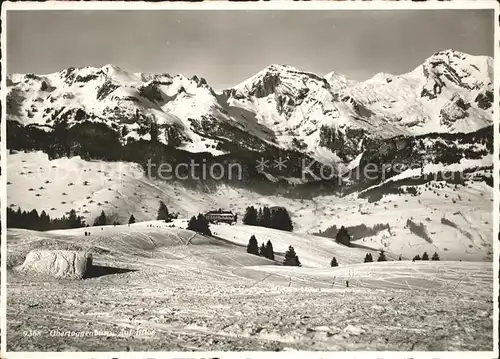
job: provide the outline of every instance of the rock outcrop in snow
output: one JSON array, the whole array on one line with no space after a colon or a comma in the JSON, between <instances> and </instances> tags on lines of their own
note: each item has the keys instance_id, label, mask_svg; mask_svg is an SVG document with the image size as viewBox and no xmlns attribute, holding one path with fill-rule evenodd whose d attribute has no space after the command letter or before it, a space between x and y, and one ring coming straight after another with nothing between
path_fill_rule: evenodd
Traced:
<instances>
[{"instance_id":1,"label":"rock outcrop in snow","mask_svg":"<svg viewBox=\"0 0 500 359\"><path fill-rule=\"evenodd\" d=\"M58 250L34 250L29 252L23 264L16 269L26 272L30 272L39 274L48 275L58 278L73 279L82 279L92 266L92 257L90 253L80 251Z\"/></svg>"}]
</instances>

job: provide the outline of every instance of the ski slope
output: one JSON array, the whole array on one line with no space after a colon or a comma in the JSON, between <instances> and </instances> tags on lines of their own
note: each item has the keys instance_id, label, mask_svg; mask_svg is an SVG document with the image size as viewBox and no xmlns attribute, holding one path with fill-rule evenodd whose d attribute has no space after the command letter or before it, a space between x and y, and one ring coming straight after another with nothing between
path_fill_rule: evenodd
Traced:
<instances>
[{"instance_id":1,"label":"ski slope","mask_svg":"<svg viewBox=\"0 0 500 359\"><path fill-rule=\"evenodd\" d=\"M375 250L367 250L355 248L351 248L335 243L333 239L298 233L284 231L255 226L218 224L220 225L211 225L211 230L216 235L238 244L246 246L251 236L255 235L260 246L262 242L267 243L268 239L272 242L274 251L284 255L289 246L293 246L297 254L302 265L306 267L329 267L333 256L336 258L339 265L344 265L356 263L362 263L366 254L370 252L376 261L378 254ZM394 259L398 257L389 254L388 257Z\"/></svg>"},{"instance_id":2,"label":"ski slope","mask_svg":"<svg viewBox=\"0 0 500 359\"><path fill-rule=\"evenodd\" d=\"M344 265L334 268L284 267L262 258L246 253L244 246L204 237L157 221L129 225L94 227L83 229L43 232L9 229L7 234L9 264L9 304L7 308L8 350L96 351L101 350L123 351L264 350L272 351L309 350L492 350L493 307L492 296L492 265L488 263L428 262L393 261L382 263ZM14 269L28 252L34 248L86 250L93 253L94 264L101 272L86 280L70 281L32 275ZM102 333L86 337L50 335L53 330ZM40 331L43 335L27 338L20 328L28 328ZM83 230L90 230L91 236L83 236Z\"/></svg>"}]
</instances>

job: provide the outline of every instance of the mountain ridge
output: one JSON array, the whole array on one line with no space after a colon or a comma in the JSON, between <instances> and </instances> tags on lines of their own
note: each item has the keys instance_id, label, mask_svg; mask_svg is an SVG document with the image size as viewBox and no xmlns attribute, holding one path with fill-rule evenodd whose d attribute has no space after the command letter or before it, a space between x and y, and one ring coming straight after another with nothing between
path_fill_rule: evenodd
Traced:
<instances>
[{"instance_id":1,"label":"mountain ridge","mask_svg":"<svg viewBox=\"0 0 500 359\"><path fill-rule=\"evenodd\" d=\"M57 123L66 121L71 126L82 121L101 122L121 134L121 141L150 140L155 136L158 141L191 152L209 152L215 155L227 153L224 142L238 143L246 149L257 150L270 146L299 151L323 163L334 163L344 168L366 149L365 144L369 139L440 132L471 132L492 124L492 59L484 56L474 56L451 50L445 50L433 54L411 72L399 75L380 73L363 82L352 81L343 75L331 72L324 77L286 65L272 64L232 88L215 92L203 77L162 74L130 73L113 64L96 67L69 68L48 75L18 74L8 75L8 119L27 125L41 126L49 130Z\"/></svg>"}]
</instances>

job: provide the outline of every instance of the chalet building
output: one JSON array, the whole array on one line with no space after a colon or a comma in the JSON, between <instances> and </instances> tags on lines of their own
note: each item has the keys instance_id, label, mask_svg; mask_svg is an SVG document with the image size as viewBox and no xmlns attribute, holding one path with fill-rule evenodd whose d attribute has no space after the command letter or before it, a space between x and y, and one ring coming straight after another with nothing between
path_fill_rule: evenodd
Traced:
<instances>
[{"instance_id":1,"label":"chalet building","mask_svg":"<svg viewBox=\"0 0 500 359\"><path fill-rule=\"evenodd\" d=\"M213 223L217 223L219 222L231 224L235 222L237 222L237 216L234 212L230 211L225 211L221 209L220 209L216 211L210 211L205 214L205 218L210 222Z\"/></svg>"}]
</instances>

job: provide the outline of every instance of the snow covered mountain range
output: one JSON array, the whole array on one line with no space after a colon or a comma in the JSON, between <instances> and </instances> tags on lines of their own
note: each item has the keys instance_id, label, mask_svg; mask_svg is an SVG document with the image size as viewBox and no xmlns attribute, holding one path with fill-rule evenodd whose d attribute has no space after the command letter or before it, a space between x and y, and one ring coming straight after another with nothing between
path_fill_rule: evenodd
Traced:
<instances>
[{"instance_id":1,"label":"snow covered mountain range","mask_svg":"<svg viewBox=\"0 0 500 359\"><path fill-rule=\"evenodd\" d=\"M216 93L203 78L196 76L189 78L182 75L129 73L115 66L72 68L48 75L12 74L7 77L8 92L7 99L8 118L22 125L50 131L62 122L68 127L85 122L103 123L117 133L122 144L141 139L157 141L192 153L209 152L215 156L233 152L235 147L255 151L271 148L302 153L323 163L336 163L340 166L346 166L366 150L371 142L400 135L420 135L430 133L443 133L472 132L491 124L493 111L492 59L484 56L473 56L447 49L434 54L412 71L403 75L378 74L365 82L357 82L333 72L323 77L288 66L272 65L232 88Z\"/></svg>"}]
</instances>

